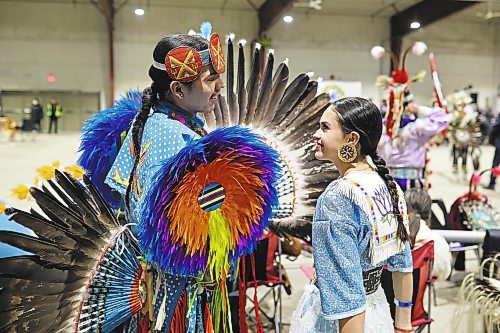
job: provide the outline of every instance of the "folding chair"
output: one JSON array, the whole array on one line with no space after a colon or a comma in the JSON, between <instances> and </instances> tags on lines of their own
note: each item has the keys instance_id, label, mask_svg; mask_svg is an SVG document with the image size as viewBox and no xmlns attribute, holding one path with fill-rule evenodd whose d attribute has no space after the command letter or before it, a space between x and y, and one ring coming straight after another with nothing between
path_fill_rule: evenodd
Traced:
<instances>
[{"instance_id":1,"label":"folding chair","mask_svg":"<svg viewBox=\"0 0 500 333\"><path fill-rule=\"evenodd\" d=\"M244 274L246 284L246 288L255 288L260 286L264 286L268 288L263 295L259 295L258 299L246 296L254 305L246 311L246 316L249 322L249 326L257 325L257 319L253 313L255 309L255 303L260 304L269 297L271 297L271 308L266 312L259 306L259 314L267 320L262 322L265 333L273 329L276 333L281 332L283 325L290 325L282 322L282 286L289 295L291 293L290 284L283 267L281 264L281 243L279 237L271 232L267 232L257 244L257 247L251 255L248 255L241 259L240 264L240 274ZM239 290L230 294L233 295L239 294Z\"/></svg>"},{"instance_id":2,"label":"folding chair","mask_svg":"<svg viewBox=\"0 0 500 333\"><path fill-rule=\"evenodd\" d=\"M413 295L412 299L413 303L412 314L412 326L417 328L415 332L421 332L427 327L429 333L433 320L431 317L431 309L433 289L433 285L436 279L432 278L432 270L434 259L434 241L429 241L423 245L412 250L413 266ZM384 269L381 278L381 283L387 298L390 307L392 319L395 319L395 310L393 286L392 273ZM427 288L428 294L428 307L427 312L424 308L424 295Z\"/></svg>"},{"instance_id":3,"label":"folding chair","mask_svg":"<svg viewBox=\"0 0 500 333\"><path fill-rule=\"evenodd\" d=\"M432 203L431 210L431 229L451 229L450 222L447 210L443 200L439 198L440 199L432 199ZM439 214L436 214L435 210L432 207L437 206ZM437 216L439 215L443 216L442 217L443 221Z\"/></svg>"}]
</instances>

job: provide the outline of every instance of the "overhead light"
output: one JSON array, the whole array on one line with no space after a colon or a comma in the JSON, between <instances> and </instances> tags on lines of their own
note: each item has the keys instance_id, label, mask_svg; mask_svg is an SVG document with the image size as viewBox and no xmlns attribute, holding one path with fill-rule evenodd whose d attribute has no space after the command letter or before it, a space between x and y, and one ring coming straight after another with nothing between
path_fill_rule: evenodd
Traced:
<instances>
[{"instance_id":1,"label":"overhead light","mask_svg":"<svg viewBox=\"0 0 500 333\"><path fill-rule=\"evenodd\" d=\"M421 25L418 21L413 21L412 23L411 21L410 28L413 29L418 29L422 26Z\"/></svg>"},{"instance_id":2,"label":"overhead light","mask_svg":"<svg viewBox=\"0 0 500 333\"><path fill-rule=\"evenodd\" d=\"M145 12L144 9L140 8L136 8L134 11L135 15L141 16L144 15Z\"/></svg>"},{"instance_id":3,"label":"overhead light","mask_svg":"<svg viewBox=\"0 0 500 333\"><path fill-rule=\"evenodd\" d=\"M283 17L283 21L286 23L291 23L293 21L293 17L289 15L287 15Z\"/></svg>"}]
</instances>

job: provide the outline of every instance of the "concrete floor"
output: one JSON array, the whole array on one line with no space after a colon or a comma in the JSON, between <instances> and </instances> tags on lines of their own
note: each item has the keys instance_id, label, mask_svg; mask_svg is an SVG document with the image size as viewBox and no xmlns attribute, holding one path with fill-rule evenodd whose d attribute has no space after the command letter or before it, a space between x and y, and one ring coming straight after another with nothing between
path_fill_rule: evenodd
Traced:
<instances>
[{"instance_id":1,"label":"concrete floor","mask_svg":"<svg viewBox=\"0 0 500 333\"><path fill-rule=\"evenodd\" d=\"M27 137L23 142L20 137L16 142L6 142L4 137L0 136L0 200L19 207L26 208L31 203L25 201L21 202L10 197L10 189L22 183L29 185L33 183L36 168L59 160L63 166L75 163L77 156L77 151L79 135L75 133L61 133L57 135L50 135L46 134L38 135L34 141ZM452 174L449 147L432 148L429 154L431 160L430 168L433 172L431 179L433 186L430 191L432 198L442 198L448 208L458 196L467 191L468 182L467 177ZM432 325L432 331L443 333L451 332L451 321L457 305L458 286L466 273L476 271L479 264L472 254L468 254L466 265L467 272L454 273L450 282L436 282L437 306L432 308L432 317L436 320ZM289 322L290 317L302 293L303 287L308 283L308 279L300 269L300 265L312 265L312 259L306 256L301 256L294 263L285 259L284 263L293 285L293 291L291 296L284 295L283 302L283 318L285 322ZM493 156L493 148L485 145L482 149L481 165L485 168L490 166ZM494 206L500 208L500 184L495 191L484 191L489 197ZM466 332L465 325L460 325L458 332ZM485 174L482 180L483 184L487 184L488 178ZM462 316L463 323L467 317Z\"/></svg>"}]
</instances>

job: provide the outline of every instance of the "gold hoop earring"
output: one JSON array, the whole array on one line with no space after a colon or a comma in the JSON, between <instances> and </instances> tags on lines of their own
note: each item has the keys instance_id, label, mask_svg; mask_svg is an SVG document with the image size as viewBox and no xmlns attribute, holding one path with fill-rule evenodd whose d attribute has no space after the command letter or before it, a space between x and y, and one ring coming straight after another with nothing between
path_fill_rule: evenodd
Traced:
<instances>
[{"instance_id":1,"label":"gold hoop earring","mask_svg":"<svg viewBox=\"0 0 500 333\"><path fill-rule=\"evenodd\" d=\"M341 161L346 163L350 163L354 161L358 155L356 147L353 143L347 142L341 145L338 150L338 156Z\"/></svg>"}]
</instances>

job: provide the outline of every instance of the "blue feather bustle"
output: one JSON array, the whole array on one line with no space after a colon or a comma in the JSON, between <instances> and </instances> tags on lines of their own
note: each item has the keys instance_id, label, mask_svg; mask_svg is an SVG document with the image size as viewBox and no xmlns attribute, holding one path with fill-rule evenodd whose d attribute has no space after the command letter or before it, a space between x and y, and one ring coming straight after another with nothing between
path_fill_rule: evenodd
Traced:
<instances>
[{"instance_id":1,"label":"blue feather bustle","mask_svg":"<svg viewBox=\"0 0 500 333\"><path fill-rule=\"evenodd\" d=\"M116 209L122 207L121 197L119 193L104 183L105 179L111 168L120 150L123 132L127 132L131 126L134 118L140 109L142 104L141 97L141 92L138 90L130 90L127 95L115 100L115 104L110 108L100 111L84 122L81 132L81 140L79 151L81 154L78 160L78 164L84 169L106 202Z\"/></svg>"}]
</instances>

